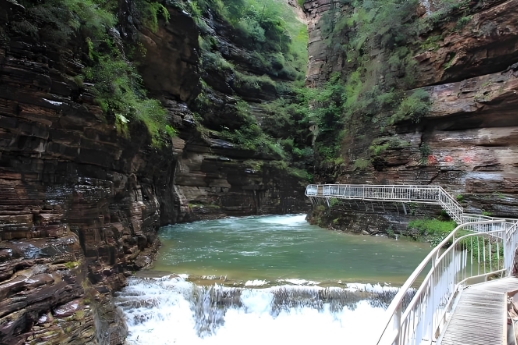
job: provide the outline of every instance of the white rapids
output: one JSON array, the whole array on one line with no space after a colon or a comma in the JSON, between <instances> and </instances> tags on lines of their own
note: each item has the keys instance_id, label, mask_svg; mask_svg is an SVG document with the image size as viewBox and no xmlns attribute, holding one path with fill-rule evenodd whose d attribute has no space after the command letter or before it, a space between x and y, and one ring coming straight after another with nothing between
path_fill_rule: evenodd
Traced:
<instances>
[{"instance_id":1,"label":"white rapids","mask_svg":"<svg viewBox=\"0 0 518 345\"><path fill-rule=\"evenodd\" d=\"M186 280L185 276L168 276L161 278L132 278L129 285L117 296L116 303L124 312L129 329L128 344L157 345L173 344L196 345L222 344L227 345L240 344L331 344L335 343L352 344L371 344L378 333L377 325L396 290L395 288L357 284L348 288L325 288L317 286L305 285L300 286L284 285L260 288L260 282L254 282L239 288L216 285L208 286L199 286Z\"/></svg>"}]
</instances>

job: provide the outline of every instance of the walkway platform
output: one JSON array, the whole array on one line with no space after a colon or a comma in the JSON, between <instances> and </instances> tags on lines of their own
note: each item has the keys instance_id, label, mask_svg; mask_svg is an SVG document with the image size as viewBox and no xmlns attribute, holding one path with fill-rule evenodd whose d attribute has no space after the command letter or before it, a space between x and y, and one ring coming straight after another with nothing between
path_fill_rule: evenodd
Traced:
<instances>
[{"instance_id":1,"label":"walkway platform","mask_svg":"<svg viewBox=\"0 0 518 345\"><path fill-rule=\"evenodd\" d=\"M518 290L518 278L503 278L487 282L472 285L463 290L444 333L438 344L443 345L507 345L507 308L506 293Z\"/></svg>"},{"instance_id":2,"label":"walkway platform","mask_svg":"<svg viewBox=\"0 0 518 345\"><path fill-rule=\"evenodd\" d=\"M324 202L330 206L330 200L336 199L408 203L413 202L440 205L458 225L455 229L434 248L408 278L387 309L387 316L383 330L378 339L377 345L386 344L408 345L412 344L463 345L507 345L507 304L506 297L508 292L518 291L518 278L507 278L476 284L462 290L468 278L481 279L482 276L501 274L508 276L514 271L516 251L518 247L518 219L511 219L464 213L463 208L455 198L439 185L377 185L355 184L312 184L307 186L305 194L313 204ZM407 294L428 265L432 265L430 272L420 286L410 303L405 302ZM458 292L452 312L448 312L451 306L450 301ZM473 272L472 268L482 264L483 272ZM460 232L465 230L472 231L467 234ZM503 262L501 253L503 248Z\"/></svg>"}]
</instances>

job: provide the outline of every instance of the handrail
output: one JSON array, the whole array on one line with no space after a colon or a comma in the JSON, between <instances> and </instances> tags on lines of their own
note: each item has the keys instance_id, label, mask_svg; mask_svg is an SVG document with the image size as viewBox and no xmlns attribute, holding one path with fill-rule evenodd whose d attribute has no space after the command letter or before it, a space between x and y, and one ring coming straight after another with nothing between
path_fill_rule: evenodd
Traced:
<instances>
[{"instance_id":1,"label":"handrail","mask_svg":"<svg viewBox=\"0 0 518 345\"><path fill-rule=\"evenodd\" d=\"M439 186L439 197L438 199L439 203L446 211L458 224L462 224L463 209L453 197L445 190Z\"/></svg>"},{"instance_id":2,"label":"handrail","mask_svg":"<svg viewBox=\"0 0 518 345\"><path fill-rule=\"evenodd\" d=\"M454 237L457 232L467 226L469 224L461 224L454 229L450 234L426 256L405 282L393 299L386 312L387 319L381 335L377 343L379 345L382 340L384 335L394 316L398 310L402 308L403 301L405 296L420 275L429 263L434 262L434 263L430 271L418 290L421 289L428 278L432 273L437 264L439 252ZM476 222L479 224L494 224L496 221L486 221L484 222ZM416 294L408 306L412 305L412 304L418 294ZM501 220L496 223L502 223L505 221ZM403 309L398 312L402 313ZM391 342L386 344L393 344Z\"/></svg>"},{"instance_id":3,"label":"handrail","mask_svg":"<svg viewBox=\"0 0 518 345\"><path fill-rule=\"evenodd\" d=\"M373 201L433 203L440 205L458 225L439 245L434 248L418 266L399 290L387 310L386 322L377 343L403 345L410 344L419 345L422 340L433 341L443 325L448 311L457 292L470 278L483 277L490 274L501 273L511 274L514 268L514 258L518 243L518 220L463 213L461 205L448 192L438 185L382 185L326 184L324 185L307 185L306 194L313 202L313 198L359 199ZM419 276L430 263L431 268L407 307L403 310L404 299ZM461 229L473 231L473 233L456 238L455 237ZM395 322L395 333L387 334L391 322ZM451 241L451 246L445 251L440 250ZM504 257L500 261L500 248L502 248ZM475 266L478 274L472 274ZM475 237L477 248L473 247ZM496 256L492 247L496 246ZM469 266L472 272L466 272ZM469 239L471 244L464 243ZM483 273L479 274L482 266ZM478 261L473 261L475 256Z\"/></svg>"},{"instance_id":4,"label":"handrail","mask_svg":"<svg viewBox=\"0 0 518 345\"><path fill-rule=\"evenodd\" d=\"M435 185L387 185L347 184L325 184L319 185L315 184L311 184L306 187L305 195L311 198L324 198L328 199L332 198L343 199L376 200L392 202L409 202L439 204L458 224L464 223L462 219L463 215L463 210L459 203L446 191L441 186Z\"/></svg>"},{"instance_id":5,"label":"handrail","mask_svg":"<svg viewBox=\"0 0 518 345\"><path fill-rule=\"evenodd\" d=\"M454 240L452 244L447 248L433 264L432 268L427 275L416 292L415 296L421 295L427 285L433 278L434 271L451 252L454 251L458 244L470 237L481 236L493 236L497 237L503 231L501 230L494 231L481 234L479 233L473 233L462 236ZM460 280L452 290L456 292L462 284L466 282L470 278L486 276L504 272L507 268L500 269L500 265L496 265L496 270L482 274L479 274ZM414 297L410 302L406 308L403 315L402 320L408 319L411 312L417 305L419 298ZM441 315L437 319L441 322L445 317L454 297L454 292L449 297L447 302L442 310Z\"/></svg>"}]
</instances>

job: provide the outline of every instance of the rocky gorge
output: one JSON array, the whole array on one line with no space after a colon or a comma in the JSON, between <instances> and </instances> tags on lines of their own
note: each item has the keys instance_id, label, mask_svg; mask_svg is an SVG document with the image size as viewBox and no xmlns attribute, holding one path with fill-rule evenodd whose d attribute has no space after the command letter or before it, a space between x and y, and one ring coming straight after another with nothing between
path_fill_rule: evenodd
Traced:
<instances>
[{"instance_id":1,"label":"rocky gorge","mask_svg":"<svg viewBox=\"0 0 518 345\"><path fill-rule=\"evenodd\" d=\"M315 175L315 181L333 183L410 184L439 184L456 196L466 212L508 217L517 217L516 177L517 124L513 106L517 102L516 75L516 46L518 39L513 29L517 23L515 1L464 2L452 5L445 2L422 3L402 17L401 31L410 30L410 37L399 37L384 26L380 34L370 35L368 24L355 19L351 1L308 1L303 5L309 19L309 63L307 81L312 86L324 85L334 72L346 81L360 72L362 84L376 83L383 91L369 95L360 93L356 101L369 96L383 105L368 104L351 115L338 143L339 164L323 162ZM322 215L317 212L315 220L357 232L376 233L388 228L405 233L410 214L427 217L437 216L441 209L410 205L411 210L403 210L402 205L350 203L336 206ZM394 96L403 101L397 110L391 104ZM372 25L385 25L382 12ZM358 45L358 36L365 32L371 36ZM356 57L354 49L360 46L365 60ZM355 30L348 29L354 19L359 27ZM328 27L332 26L341 30L339 35ZM340 23L345 18L353 18L346 24ZM376 114L369 113L376 106ZM420 113L419 105L426 109Z\"/></svg>"},{"instance_id":2,"label":"rocky gorge","mask_svg":"<svg viewBox=\"0 0 518 345\"><path fill-rule=\"evenodd\" d=\"M179 7L169 6L167 23L163 19L155 32L132 19L132 2L119 2L120 19L118 29L111 32L114 41L120 45L137 37L146 54L141 57L139 72L146 87L164 106L178 134L171 139L166 136L161 145L153 145L151 135L137 122L129 122L126 134L122 134L113 115L105 117L90 85L79 78L87 66L83 44L70 40L64 46L54 44L44 33L28 34L22 29L29 26L27 19L43 24L34 9L11 0L1 0L0 5L1 42L0 55L0 120L1 124L0 173L0 340L0 344L118 344L123 342L126 330L119 313L110 302L112 293L122 287L132 272L151 264L159 244L156 234L161 225L202 219L255 214L299 212L307 209L303 194L303 183L277 164L279 157L239 148L227 141L201 135L189 106L200 93L199 29L192 17ZM212 116L218 121L238 101L232 97L233 90L214 91L211 97ZM209 83L225 85L225 81L211 74ZM236 58L246 54L228 42ZM276 96L266 93L253 97L271 98Z\"/></svg>"},{"instance_id":3,"label":"rocky gorge","mask_svg":"<svg viewBox=\"0 0 518 345\"><path fill-rule=\"evenodd\" d=\"M267 30L253 40L245 38L235 26L209 6L190 7L183 1L162 2L168 15L156 17L156 28L138 15L138 2L120 0L113 5L119 23L108 31L110 44L99 42L98 51L112 45L128 62L132 46L139 75L148 95L160 101L176 134L169 136L163 131L158 139L138 121L128 120L116 111L107 111L99 101L94 82L83 78L97 61L84 30L72 35L59 44L46 28L58 26L41 19L56 14L55 2L0 0L0 297L0 344L122 344L126 330L119 311L111 304L112 293L121 288L132 273L152 263L158 247L157 230L162 225L229 216L305 212L310 209L303 195L309 169L315 182L440 184L458 196L466 210L516 218L518 211L516 193L518 140L514 104L517 100L516 1L469 2L455 8L397 47L410 46L409 52L398 51L398 61L388 53L396 49L378 37L367 37L370 46L356 49L369 58L361 60L346 47L352 39L354 22L339 26L340 19L355 13L353 2L324 0L305 1L302 6L309 33L307 73L283 47L285 36L279 35L279 47L274 47ZM426 112L416 120L412 111L391 119L396 101L385 102L373 115L356 109L347 119L299 119L294 123L275 117L281 107L274 103L281 99L298 100L297 93L289 88L306 72L305 86L318 90L334 79L346 84L358 79L363 83L359 95L379 84L387 90L398 90L399 103L418 89L426 93ZM403 232L410 218L436 215L438 209L412 206L407 210L398 205L349 203L313 213L320 225L372 234L392 229ZM442 10L437 3L430 9L417 5L409 11L411 20L425 21ZM276 149L278 140L294 137L282 145L293 148L291 162ZM328 159L317 149L336 139L336 149ZM291 104L283 105L294 118L300 114ZM256 53L261 48L271 51L266 58ZM379 65L389 66L389 72L375 68ZM412 83L405 80L407 75L414 75Z\"/></svg>"}]
</instances>

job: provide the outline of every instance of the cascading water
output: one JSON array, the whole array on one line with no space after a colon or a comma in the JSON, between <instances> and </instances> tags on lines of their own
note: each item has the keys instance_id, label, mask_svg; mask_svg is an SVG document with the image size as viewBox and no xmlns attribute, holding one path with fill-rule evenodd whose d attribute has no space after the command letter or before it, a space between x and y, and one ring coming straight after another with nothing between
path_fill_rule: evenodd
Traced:
<instances>
[{"instance_id":1,"label":"cascading water","mask_svg":"<svg viewBox=\"0 0 518 345\"><path fill-rule=\"evenodd\" d=\"M431 13L431 9L430 2L429 0L423 0L422 3L425 8L427 16L428 15L432 14Z\"/></svg>"},{"instance_id":2,"label":"cascading water","mask_svg":"<svg viewBox=\"0 0 518 345\"><path fill-rule=\"evenodd\" d=\"M372 321L381 318L384 310L398 289L367 285L360 288L326 288L311 286L283 286L264 288L236 288L217 285L209 286L199 286L180 277L167 276L162 278L134 278L117 299L117 303L125 313L130 331L129 343L141 344L242 344L245 340L249 344L264 344L291 343L306 344L336 340L341 337L359 344L368 342L376 326Z\"/></svg>"},{"instance_id":3,"label":"cascading water","mask_svg":"<svg viewBox=\"0 0 518 345\"><path fill-rule=\"evenodd\" d=\"M343 341L350 344L369 344L369 340L377 334L377 322L397 290L386 284L360 284L367 282L381 281L399 283L427 253L427 247L416 243L343 234L308 225L302 216L266 216L191 223L164 228L160 235L163 244L155 271L147 272L147 277L131 278L129 284L117 297L116 302L124 312L130 333L128 344L293 344L307 344Z\"/></svg>"}]
</instances>

